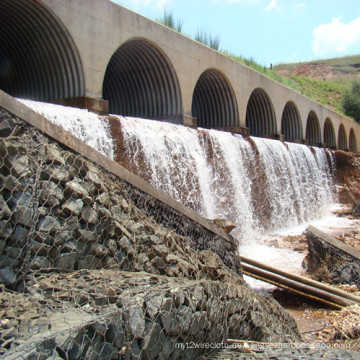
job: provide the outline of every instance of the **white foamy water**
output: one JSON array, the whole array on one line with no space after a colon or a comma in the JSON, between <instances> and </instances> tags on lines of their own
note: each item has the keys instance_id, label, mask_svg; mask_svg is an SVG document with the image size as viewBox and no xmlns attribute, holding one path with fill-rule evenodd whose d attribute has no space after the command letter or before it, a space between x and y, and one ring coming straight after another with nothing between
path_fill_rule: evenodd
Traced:
<instances>
[{"instance_id":1,"label":"white foamy water","mask_svg":"<svg viewBox=\"0 0 360 360\"><path fill-rule=\"evenodd\" d=\"M163 122L118 116L123 137L123 145L131 166L137 174L147 180L154 186L208 219L221 218L233 221L237 227L231 232L241 243L240 254L288 271L301 273L302 254L284 249L279 249L264 245L262 240L264 236L301 233L309 223L316 225L334 223L330 213L335 200L332 172L333 161L331 153L326 150L272 140L252 137L250 142L237 135L213 130L195 129ZM26 100L20 100L25 104L112 159L114 148L108 125L104 118L84 110Z\"/></svg>"},{"instance_id":2,"label":"white foamy water","mask_svg":"<svg viewBox=\"0 0 360 360\"><path fill-rule=\"evenodd\" d=\"M281 228L295 226L309 220L321 217L328 213L330 205L335 201L330 168L325 150L321 149L311 149L304 145L285 143L269 139L251 138L257 149L240 136L220 131L201 129L197 130L178 125L156 121L122 117L118 117L121 124L125 151L139 175L148 179L156 187L165 192L203 216L209 218L223 218L235 222L238 227L231 233L245 243L258 241L262 233ZM256 192L261 189L261 194Z\"/></svg>"},{"instance_id":3,"label":"white foamy water","mask_svg":"<svg viewBox=\"0 0 360 360\"><path fill-rule=\"evenodd\" d=\"M110 132L109 125L106 118L82 109L75 108L52 104L21 99L17 99L24 104L48 119L55 124L62 127L87 144L111 159L114 159L114 147Z\"/></svg>"},{"instance_id":4,"label":"white foamy water","mask_svg":"<svg viewBox=\"0 0 360 360\"><path fill-rule=\"evenodd\" d=\"M271 203L269 216L270 218L270 229L291 227L302 223L310 219L317 218L328 215L330 206L335 202L333 183L330 168L327 162L325 150L317 148L311 149L304 145L289 143L284 143L268 139L252 138L256 145L258 150L262 165L265 170L267 180L266 187L266 195L269 202Z\"/></svg>"}]
</instances>

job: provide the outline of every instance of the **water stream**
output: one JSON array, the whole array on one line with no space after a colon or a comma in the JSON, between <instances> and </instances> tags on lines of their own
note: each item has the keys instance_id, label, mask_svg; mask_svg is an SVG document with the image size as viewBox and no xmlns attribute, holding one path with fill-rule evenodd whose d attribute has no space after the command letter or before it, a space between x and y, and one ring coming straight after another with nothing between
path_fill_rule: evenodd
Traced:
<instances>
[{"instance_id":1,"label":"water stream","mask_svg":"<svg viewBox=\"0 0 360 360\"><path fill-rule=\"evenodd\" d=\"M333 158L331 151L302 145L252 137L246 140L242 136L214 130L195 129L163 122L118 116L117 120L121 129L121 139L111 139L110 128L106 118L82 110L22 100L25 104L66 129L82 140L111 158L115 158L157 188L163 191L201 215L209 219L221 218L233 221L237 225L231 234L238 238L241 245L240 253L288 270L290 264L294 264L294 271L298 272L303 256L284 249L269 249L262 241L265 234L300 225L329 215L331 206L336 200L332 175Z\"/></svg>"},{"instance_id":2,"label":"water stream","mask_svg":"<svg viewBox=\"0 0 360 360\"><path fill-rule=\"evenodd\" d=\"M123 147L132 166L139 175L149 180L152 184L207 218L222 218L235 222L237 227L232 233L244 243L251 241L262 232L296 225L328 214L330 206L335 200L331 168L332 154L326 150L261 138L253 138L249 141L238 135L212 130L196 130L177 125L148 120L119 117L123 136Z\"/></svg>"}]
</instances>

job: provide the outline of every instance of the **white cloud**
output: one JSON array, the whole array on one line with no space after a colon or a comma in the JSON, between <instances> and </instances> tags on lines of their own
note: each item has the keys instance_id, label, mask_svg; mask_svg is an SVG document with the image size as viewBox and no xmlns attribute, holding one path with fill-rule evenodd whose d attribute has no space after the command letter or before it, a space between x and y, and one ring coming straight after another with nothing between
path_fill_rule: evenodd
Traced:
<instances>
[{"instance_id":1,"label":"white cloud","mask_svg":"<svg viewBox=\"0 0 360 360\"><path fill-rule=\"evenodd\" d=\"M271 0L269 4L265 7L265 10L269 11L272 10L282 10L281 6L278 5L277 0Z\"/></svg>"},{"instance_id":2,"label":"white cloud","mask_svg":"<svg viewBox=\"0 0 360 360\"><path fill-rule=\"evenodd\" d=\"M353 45L360 44L360 16L347 24L342 22L340 17L338 18L334 18L331 23L321 25L315 28L312 33L313 35L312 45L313 51L316 55L324 56L330 54L344 54L348 52Z\"/></svg>"},{"instance_id":3,"label":"white cloud","mask_svg":"<svg viewBox=\"0 0 360 360\"><path fill-rule=\"evenodd\" d=\"M298 11L302 9L306 6L306 2L302 2L304 3L300 3L296 5L294 9L296 10L294 11Z\"/></svg>"}]
</instances>

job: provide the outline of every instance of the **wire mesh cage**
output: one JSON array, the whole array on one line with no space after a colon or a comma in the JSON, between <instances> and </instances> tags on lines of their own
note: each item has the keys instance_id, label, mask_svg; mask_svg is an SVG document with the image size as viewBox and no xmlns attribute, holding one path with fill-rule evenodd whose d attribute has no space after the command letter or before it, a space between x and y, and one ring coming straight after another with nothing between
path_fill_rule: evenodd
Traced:
<instances>
[{"instance_id":1,"label":"wire mesh cage","mask_svg":"<svg viewBox=\"0 0 360 360\"><path fill-rule=\"evenodd\" d=\"M290 343L302 340L293 318L277 304L271 296L253 292L242 279L240 261L235 246L172 208L112 174L24 122L1 109L0 150L0 303L1 321L0 355L10 359L193 359L203 355L217 353L224 347L226 339Z\"/></svg>"}]
</instances>

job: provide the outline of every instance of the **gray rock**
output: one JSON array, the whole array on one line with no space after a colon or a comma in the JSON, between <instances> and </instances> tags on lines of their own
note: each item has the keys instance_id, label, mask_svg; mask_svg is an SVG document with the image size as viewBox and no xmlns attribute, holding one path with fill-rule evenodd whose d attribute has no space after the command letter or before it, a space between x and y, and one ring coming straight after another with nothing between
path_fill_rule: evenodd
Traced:
<instances>
[{"instance_id":1,"label":"gray rock","mask_svg":"<svg viewBox=\"0 0 360 360\"><path fill-rule=\"evenodd\" d=\"M101 194L96 197L96 201L100 203L102 205L108 208L110 208L111 204L111 202L109 194L106 192L102 192Z\"/></svg>"},{"instance_id":2,"label":"gray rock","mask_svg":"<svg viewBox=\"0 0 360 360\"><path fill-rule=\"evenodd\" d=\"M131 255L134 251L134 246L132 242L127 238L129 237L123 236L118 242L118 244L119 248L123 250L127 253L131 253Z\"/></svg>"},{"instance_id":3,"label":"gray rock","mask_svg":"<svg viewBox=\"0 0 360 360\"><path fill-rule=\"evenodd\" d=\"M136 338L143 338L145 333L145 316L143 308L138 304L137 304L130 306L128 313L128 320L131 334Z\"/></svg>"},{"instance_id":4,"label":"gray rock","mask_svg":"<svg viewBox=\"0 0 360 360\"><path fill-rule=\"evenodd\" d=\"M52 207L57 206L64 200L64 196L61 187L53 182L49 181L41 181L42 188L40 192L40 200L43 204L47 204Z\"/></svg>"},{"instance_id":5,"label":"gray rock","mask_svg":"<svg viewBox=\"0 0 360 360\"><path fill-rule=\"evenodd\" d=\"M52 265L50 261L47 257L41 256L35 256L32 260L30 265L30 269L34 270L47 269L53 268L52 267Z\"/></svg>"},{"instance_id":6,"label":"gray rock","mask_svg":"<svg viewBox=\"0 0 360 360\"><path fill-rule=\"evenodd\" d=\"M95 203L94 205L94 209L97 213L99 217L105 217L110 218L112 217L111 213L105 206Z\"/></svg>"},{"instance_id":7,"label":"gray rock","mask_svg":"<svg viewBox=\"0 0 360 360\"><path fill-rule=\"evenodd\" d=\"M4 250L5 255L14 259L19 259L21 254L21 248L16 247L6 246Z\"/></svg>"},{"instance_id":8,"label":"gray rock","mask_svg":"<svg viewBox=\"0 0 360 360\"><path fill-rule=\"evenodd\" d=\"M99 354L99 357L95 356L95 360L101 359L104 360L114 359L116 356L116 359L119 351L118 349L117 349L111 344L107 342L104 342L101 347Z\"/></svg>"},{"instance_id":9,"label":"gray rock","mask_svg":"<svg viewBox=\"0 0 360 360\"><path fill-rule=\"evenodd\" d=\"M2 220L1 222L0 220L0 238L7 239L10 237L12 229L10 221L6 220Z\"/></svg>"},{"instance_id":10,"label":"gray rock","mask_svg":"<svg viewBox=\"0 0 360 360\"><path fill-rule=\"evenodd\" d=\"M10 206L13 213L13 221L27 227L30 227L32 223L34 213L33 209L34 201L32 194L25 192L17 192L9 199L8 203Z\"/></svg>"},{"instance_id":11,"label":"gray rock","mask_svg":"<svg viewBox=\"0 0 360 360\"><path fill-rule=\"evenodd\" d=\"M103 268L101 259L98 258L92 255L86 255L83 259L79 259L78 262L78 268L81 269L99 269Z\"/></svg>"},{"instance_id":12,"label":"gray rock","mask_svg":"<svg viewBox=\"0 0 360 360\"><path fill-rule=\"evenodd\" d=\"M41 243L34 240L32 240L30 244L30 251L32 255L45 256L47 257L49 254L51 247L51 246L45 243Z\"/></svg>"},{"instance_id":13,"label":"gray rock","mask_svg":"<svg viewBox=\"0 0 360 360\"><path fill-rule=\"evenodd\" d=\"M0 137L7 137L11 134L13 130L13 126L12 122L8 119L2 119L2 121L0 121Z\"/></svg>"},{"instance_id":14,"label":"gray rock","mask_svg":"<svg viewBox=\"0 0 360 360\"><path fill-rule=\"evenodd\" d=\"M199 333L202 329L203 330L206 325L206 312L202 311L201 312L197 312L191 315L191 322L189 330L189 332L191 335L195 335Z\"/></svg>"},{"instance_id":15,"label":"gray rock","mask_svg":"<svg viewBox=\"0 0 360 360\"><path fill-rule=\"evenodd\" d=\"M4 255L3 254L4 249L6 244L6 241L2 239L0 239L0 256Z\"/></svg>"},{"instance_id":16,"label":"gray rock","mask_svg":"<svg viewBox=\"0 0 360 360\"><path fill-rule=\"evenodd\" d=\"M148 315L151 319L155 319L158 314L163 300L163 296L161 295L156 295L146 300L146 311Z\"/></svg>"},{"instance_id":17,"label":"gray rock","mask_svg":"<svg viewBox=\"0 0 360 360\"><path fill-rule=\"evenodd\" d=\"M115 321L109 324L107 329L106 336L106 340L111 343L112 343L119 349L123 348L124 342L124 338L125 334L124 329L121 323L121 319L118 320L120 321Z\"/></svg>"},{"instance_id":18,"label":"gray rock","mask_svg":"<svg viewBox=\"0 0 360 360\"><path fill-rule=\"evenodd\" d=\"M100 240L101 236L100 234L93 230L80 229L78 230L79 238L85 242L96 242Z\"/></svg>"},{"instance_id":19,"label":"gray rock","mask_svg":"<svg viewBox=\"0 0 360 360\"><path fill-rule=\"evenodd\" d=\"M83 210L81 215L84 221L91 224L96 224L99 222L99 218L97 212L90 207L88 206Z\"/></svg>"},{"instance_id":20,"label":"gray rock","mask_svg":"<svg viewBox=\"0 0 360 360\"><path fill-rule=\"evenodd\" d=\"M110 253L110 254L114 256L116 254L117 250L117 243L116 241L112 239L109 239L105 241L105 244L108 249L109 249Z\"/></svg>"},{"instance_id":21,"label":"gray rock","mask_svg":"<svg viewBox=\"0 0 360 360\"><path fill-rule=\"evenodd\" d=\"M0 269L4 269L3 268L16 266L17 262L16 260L5 255L1 255L3 256L0 256Z\"/></svg>"},{"instance_id":22,"label":"gray rock","mask_svg":"<svg viewBox=\"0 0 360 360\"><path fill-rule=\"evenodd\" d=\"M26 183L26 179L21 179L21 181L15 177L11 175L8 175L7 177L3 179L3 186L8 190L11 192L23 192L27 185Z\"/></svg>"},{"instance_id":23,"label":"gray rock","mask_svg":"<svg viewBox=\"0 0 360 360\"><path fill-rule=\"evenodd\" d=\"M233 336L239 336L236 334L239 334L241 324L244 319L244 316L243 316L238 313L237 314L233 314L229 319L229 323L228 328L231 334L235 335Z\"/></svg>"},{"instance_id":24,"label":"gray rock","mask_svg":"<svg viewBox=\"0 0 360 360\"><path fill-rule=\"evenodd\" d=\"M57 145L51 145L46 147L46 162L60 165L65 165L65 161L61 153L56 146Z\"/></svg>"},{"instance_id":25,"label":"gray rock","mask_svg":"<svg viewBox=\"0 0 360 360\"><path fill-rule=\"evenodd\" d=\"M56 166L49 168L42 174L42 178L47 180L48 179L49 179L54 182L59 183L65 183L69 181L71 176L70 172L69 171L69 167L63 166Z\"/></svg>"},{"instance_id":26,"label":"gray rock","mask_svg":"<svg viewBox=\"0 0 360 360\"><path fill-rule=\"evenodd\" d=\"M66 230L66 227L64 230L57 232L55 237L53 239L52 243L56 246L62 245L63 244L73 239L74 239L74 232L72 231Z\"/></svg>"},{"instance_id":27,"label":"gray rock","mask_svg":"<svg viewBox=\"0 0 360 360\"><path fill-rule=\"evenodd\" d=\"M2 220L4 218L9 218L11 215L11 211L7 204L1 195L0 196L0 220Z\"/></svg>"},{"instance_id":28,"label":"gray rock","mask_svg":"<svg viewBox=\"0 0 360 360\"><path fill-rule=\"evenodd\" d=\"M11 175L12 175L18 178L22 177L26 177L30 175L31 173L29 169L29 159L27 155L18 155L14 156L10 156L5 158L5 162L8 167L10 170Z\"/></svg>"},{"instance_id":29,"label":"gray rock","mask_svg":"<svg viewBox=\"0 0 360 360\"><path fill-rule=\"evenodd\" d=\"M181 329L182 333L186 334L189 330L190 325L192 325L193 316L192 315L192 309L187 306L181 305L178 309L178 310L176 314L177 320Z\"/></svg>"},{"instance_id":30,"label":"gray rock","mask_svg":"<svg viewBox=\"0 0 360 360\"><path fill-rule=\"evenodd\" d=\"M146 232L146 228L145 224L136 222L131 220L128 220L124 225L128 230L131 233L136 235L145 234Z\"/></svg>"},{"instance_id":31,"label":"gray rock","mask_svg":"<svg viewBox=\"0 0 360 360\"><path fill-rule=\"evenodd\" d=\"M166 337L163 330L159 324L155 322L147 322L145 327L146 335L143 342L142 346L144 358L151 360L159 357L156 357L162 352L164 345L166 341Z\"/></svg>"},{"instance_id":32,"label":"gray rock","mask_svg":"<svg viewBox=\"0 0 360 360\"><path fill-rule=\"evenodd\" d=\"M89 197L89 194L87 190L81 185L81 181L79 178L75 178L75 179L66 183L64 193L65 191L65 195L73 195L76 197Z\"/></svg>"},{"instance_id":33,"label":"gray rock","mask_svg":"<svg viewBox=\"0 0 360 360\"><path fill-rule=\"evenodd\" d=\"M51 233L52 232L59 231L63 228L62 227L61 223L58 218L54 217L55 216L48 215L48 216L41 218L38 225L38 229L39 231Z\"/></svg>"},{"instance_id":34,"label":"gray rock","mask_svg":"<svg viewBox=\"0 0 360 360\"><path fill-rule=\"evenodd\" d=\"M79 215L81 212L83 208L84 204L82 200L83 199L73 199L71 198L65 202L61 207L64 213L67 214Z\"/></svg>"},{"instance_id":35,"label":"gray rock","mask_svg":"<svg viewBox=\"0 0 360 360\"><path fill-rule=\"evenodd\" d=\"M88 171L86 175L85 180L86 180L95 185L95 186L99 191L101 188L105 188L105 187L102 180L100 178L96 173L92 171Z\"/></svg>"},{"instance_id":36,"label":"gray rock","mask_svg":"<svg viewBox=\"0 0 360 360\"><path fill-rule=\"evenodd\" d=\"M11 267L7 267L0 269L0 283L4 283L5 285L9 285L13 284L16 280L16 275Z\"/></svg>"},{"instance_id":37,"label":"gray rock","mask_svg":"<svg viewBox=\"0 0 360 360\"><path fill-rule=\"evenodd\" d=\"M96 243L92 243L91 246L90 253L95 256L101 258L103 258L110 255L110 250L105 246L101 244L94 242Z\"/></svg>"}]
</instances>

